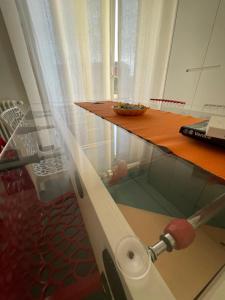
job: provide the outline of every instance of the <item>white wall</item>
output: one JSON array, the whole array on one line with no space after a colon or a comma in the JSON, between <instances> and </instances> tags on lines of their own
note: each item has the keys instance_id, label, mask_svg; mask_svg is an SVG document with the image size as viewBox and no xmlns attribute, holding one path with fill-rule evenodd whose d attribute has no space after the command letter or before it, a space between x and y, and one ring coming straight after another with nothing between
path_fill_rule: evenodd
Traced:
<instances>
[{"instance_id":1,"label":"white wall","mask_svg":"<svg viewBox=\"0 0 225 300\"><path fill-rule=\"evenodd\" d=\"M35 110L36 104L38 104L40 110L42 106L41 99L33 70L28 50L25 39L15 0L0 0L0 6L2 13L6 26L15 56L17 63L27 95L32 110L33 106Z\"/></svg>"},{"instance_id":2,"label":"white wall","mask_svg":"<svg viewBox=\"0 0 225 300\"><path fill-rule=\"evenodd\" d=\"M15 58L9 38L3 19L2 15L0 10L0 101L5 99L9 99L22 100L27 103L27 96L23 84L17 65Z\"/></svg>"}]
</instances>

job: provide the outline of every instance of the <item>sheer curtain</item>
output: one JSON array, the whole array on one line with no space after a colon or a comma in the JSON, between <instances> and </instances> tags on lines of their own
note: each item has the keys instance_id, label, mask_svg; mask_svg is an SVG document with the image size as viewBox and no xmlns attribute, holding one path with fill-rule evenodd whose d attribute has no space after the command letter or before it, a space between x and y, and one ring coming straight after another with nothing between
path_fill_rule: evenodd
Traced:
<instances>
[{"instance_id":1,"label":"sheer curtain","mask_svg":"<svg viewBox=\"0 0 225 300\"><path fill-rule=\"evenodd\" d=\"M77 101L107 99L111 99L110 46L110 0L68 0L64 1L60 0L17 0L17 5L21 18L22 24L32 59L39 87L44 99L51 103L61 102L71 103Z\"/></svg>"},{"instance_id":2,"label":"sheer curtain","mask_svg":"<svg viewBox=\"0 0 225 300\"><path fill-rule=\"evenodd\" d=\"M115 0L17 0L17 5L33 64L33 68L37 79L43 102L52 104L59 103L71 103L77 101L93 101L113 98L113 89L111 73L113 65L111 61L114 45L112 38L114 23L113 17ZM119 46L118 53L118 98L148 104L148 99L162 97L163 91L176 13L177 0L118 0L118 42ZM131 160L135 158L137 153L145 152L141 144L138 150L130 138Z\"/></svg>"},{"instance_id":3,"label":"sheer curtain","mask_svg":"<svg viewBox=\"0 0 225 300\"><path fill-rule=\"evenodd\" d=\"M50 102L65 102L101 100L113 98L112 71L111 57L113 57L113 46L112 37L114 22L112 9L116 0L22 0L16 0L25 34L32 54L34 67L42 94ZM118 53L118 99L127 99L138 102L147 103L149 98L157 98L162 96L163 92L169 56L176 13L177 0L118 0L118 42L119 46Z\"/></svg>"},{"instance_id":4,"label":"sheer curtain","mask_svg":"<svg viewBox=\"0 0 225 300\"><path fill-rule=\"evenodd\" d=\"M164 86L168 61L171 46L173 30L176 14L177 0L119 0L119 44L118 67L118 98L148 104L148 98L162 98Z\"/></svg>"},{"instance_id":5,"label":"sheer curtain","mask_svg":"<svg viewBox=\"0 0 225 300\"><path fill-rule=\"evenodd\" d=\"M51 110L57 126L57 113L59 113L64 122L75 122L76 114L70 114L70 121L66 111L71 110L71 103L83 101L94 101L98 100L111 99L112 86L111 67L111 37L110 33L111 27L111 0L16 0L16 2L27 46L31 60L43 106ZM96 138L93 136L99 134L94 130L89 132L87 139L87 144L91 143ZM111 167L111 149L107 149L107 168ZM101 153L94 152L93 162L97 162L102 160ZM110 139L111 133L107 125L104 132L106 140ZM83 125L86 127L91 118L90 114L84 116L85 121ZM67 105L64 109L60 109L60 104ZM32 102L36 99L28 99ZM83 135L82 130L79 134Z\"/></svg>"},{"instance_id":6,"label":"sheer curtain","mask_svg":"<svg viewBox=\"0 0 225 300\"><path fill-rule=\"evenodd\" d=\"M172 41L173 29L176 17L177 0L119 0L118 13L119 11L118 26L118 99L136 103L142 103L149 106L149 98L161 98L163 93L170 50ZM130 138L128 142L130 150L129 161L134 161L141 157L151 159L152 153L146 153L145 144L140 142L137 146L135 139Z\"/></svg>"}]
</instances>

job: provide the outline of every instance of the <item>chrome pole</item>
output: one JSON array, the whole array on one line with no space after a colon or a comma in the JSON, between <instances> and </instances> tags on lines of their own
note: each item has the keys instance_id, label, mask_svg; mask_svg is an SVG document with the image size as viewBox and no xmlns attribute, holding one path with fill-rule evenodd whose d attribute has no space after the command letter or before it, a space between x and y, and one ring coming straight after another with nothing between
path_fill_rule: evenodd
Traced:
<instances>
[{"instance_id":1,"label":"chrome pole","mask_svg":"<svg viewBox=\"0 0 225 300\"><path fill-rule=\"evenodd\" d=\"M198 211L193 215L187 219L188 221L193 227L195 229L202 225L206 223L216 215L222 210L225 208L225 193L224 193L219 196L213 201L203 208Z\"/></svg>"},{"instance_id":2,"label":"chrome pole","mask_svg":"<svg viewBox=\"0 0 225 300\"><path fill-rule=\"evenodd\" d=\"M152 261L155 262L160 254L166 251L171 252L174 248L178 250L188 247L193 241L194 235L193 231L202 225L206 223L224 209L225 209L225 193L220 195L213 201L198 211L193 215L186 220L183 219L183 224L188 225L183 228L179 228L179 224L182 219L173 220L168 224L163 233L160 237L160 241L156 243L156 244L152 246L148 246L148 250Z\"/></svg>"}]
</instances>

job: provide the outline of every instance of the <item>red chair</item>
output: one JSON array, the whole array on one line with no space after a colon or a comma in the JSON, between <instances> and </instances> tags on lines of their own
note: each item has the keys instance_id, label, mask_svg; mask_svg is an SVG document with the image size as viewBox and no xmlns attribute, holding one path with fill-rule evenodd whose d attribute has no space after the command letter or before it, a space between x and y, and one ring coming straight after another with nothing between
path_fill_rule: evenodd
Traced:
<instances>
[{"instance_id":1,"label":"red chair","mask_svg":"<svg viewBox=\"0 0 225 300\"><path fill-rule=\"evenodd\" d=\"M76 197L73 192L68 192L47 202L40 201L36 193L34 186L30 185L29 189L15 189L13 194L9 194L7 190L1 192L3 196L0 205L0 211L1 215L0 222L0 290L1 292L0 299L23 300L45 299L58 300L84 300L87 296L102 292L100 280L100 275L97 268L92 250L90 245ZM14 183L17 175L17 181L24 179L21 172L23 168L13 175ZM4 185L0 185L0 189L4 189ZM24 186L23 182L19 185Z\"/></svg>"},{"instance_id":2,"label":"red chair","mask_svg":"<svg viewBox=\"0 0 225 300\"><path fill-rule=\"evenodd\" d=\"M0 153L1 153L6 144L6 143L3 138L0 137Z\"/></svg>"}]
</instances>

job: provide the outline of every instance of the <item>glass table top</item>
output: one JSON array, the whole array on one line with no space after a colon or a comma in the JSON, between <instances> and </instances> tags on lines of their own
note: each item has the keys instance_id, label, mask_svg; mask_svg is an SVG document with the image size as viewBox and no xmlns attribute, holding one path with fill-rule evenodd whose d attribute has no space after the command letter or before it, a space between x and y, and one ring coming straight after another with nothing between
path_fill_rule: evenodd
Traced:
<instances>
[{"instance_id":1,"label":"glass table top","mask_svg":"<svg viewBox=\"0 0 225 300\"><path fill-rule=\"evenodd\" d=\"M218 196L225 192L225 181L191 163L180 158L165 149L148 142L109 122L75 105L58 106L62 118L100 177L115 202L150 211L174 217L189 217L199 209L212 201ZM64 143L57 130L57 123L53 116L48 112L41 115L39 111L30 111L17 129L7 146L1 154L1 163L0 167L4 168L3 162L11 160L8 149L16 149L16 155L13 159L15 163L34 163L47 156L51 157L63 151ZM225 210L209 222L214 225L225 229Z\"/></svg>"},{"instance_id":2,"label":"glass table top","mask_svg":"<svg viewBox=\"0 0 225 300\"><path fill-rule=\"evenodd\" d=\"M63 172L59 180L54 176L59 170L64 171L69 169L71 164L70 152L74 149L67 149L64 134L59 130L60 122L62 121L67 127L98 175L110 195L121 211L136 234L145 245L151 245L157 242L164 227L172 218L188 218L201 208L213 201L216 197L225 193L225 181L207 172L193 164L174 155L169 151L144 140L117 126L77 106L73 105L57 105L56 112L34 110L28 112L16 130L0 156L0 172L6 170L20 170L24 168L28 171L38 191L39 200L47 205L61 194L73 191L68 172ZM197 241L190 251L181 251L160 257L156 265L161 274L178 299L183 289L190 285L190 295L195 295L205 285L207 280L224 264L225 260L224 248L225 244L225 210L218 213L198 235ZM21 181L16 180L13 188L23 197L28 187ZM194 285L190 277L195 264L199 264L198 284ZM178 276L180 267L185 268L183 283L179 281ZM48 179L44 182L45 188L35 179L45 177L47 171ZM9 193L11 187L7 187L7 179L4 183L1 176L0 189L7 188ZM27 174L24 170L17 175L21 178L27 179ZM50 162L48 166L44 166L46 158ZM179 285L174 284L178 279ZM104 198L98 201L106 201ZM61 121L57 120L59 115ZM206 271L201 272L205 267Z\"/></svg>"},{"instance_id":3,"label":"glass table top","mask_svg":"<svg viewBox=\"0 0 225 300\"><path fill-rule=\"evenodd\" d=\"M115 202L150 211L174 217L189 217L199 209L212 201L218 196L225 192L225 185L223 180L205 171L197 166L174 155L168 151L150 143L103 119L76 106L73 106L69 109L64 110L64 117L70 129L98 174L101 178ZM225 228L225 210L209 222L211 224L220 227ZM120 173L115 180L112 176L113 170Z\"/></svg>"}]
</instances>

